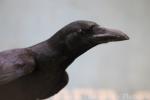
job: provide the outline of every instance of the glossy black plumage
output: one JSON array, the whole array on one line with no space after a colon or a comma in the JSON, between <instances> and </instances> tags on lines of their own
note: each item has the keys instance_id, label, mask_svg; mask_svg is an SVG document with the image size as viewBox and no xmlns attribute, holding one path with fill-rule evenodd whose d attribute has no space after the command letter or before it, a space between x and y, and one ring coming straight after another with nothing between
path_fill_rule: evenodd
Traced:
<instances>
[{"instance_id":1,"label":"glossy black plumage","mask_svg":"<svg viewBox=\"0 0 150 100\"><path fill-rule=\"evenodd\" d=\"M120 31L109 29L102 27L101 27L95 23L90 21L76 21L69 24L57 32L49 39L36 45L26 48L15 49L6 51L0 52L0 100L29 100L44 99L49 97L55 94L59 91L67 84L68 80L68 76L65 70L77 57L91 48L99 44L114 41L120 41L129 39L127 35Z\"/></svg>"}]
</instances>

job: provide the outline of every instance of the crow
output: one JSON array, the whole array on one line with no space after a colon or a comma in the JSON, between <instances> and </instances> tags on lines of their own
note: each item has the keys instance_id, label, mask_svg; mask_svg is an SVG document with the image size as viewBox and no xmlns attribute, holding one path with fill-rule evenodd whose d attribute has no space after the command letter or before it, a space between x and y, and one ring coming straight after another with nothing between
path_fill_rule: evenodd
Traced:
<instances>
[{"instance_id":1,"label":"crow","mask_svg":"<svg viewBox=\"0 0 150 100\"><path fill-rule=\"evenodd\" d=\"M68 66L78 57L82 54L86 52L86 51L99 44L116 41L121 41L130 39L127 35L120 31L103 27L92 21L80 20L79 21L75 21L67 25L54 34L53 36L45 41L30 47L13 49L0 52L0 100L31 100L44 99L49 97L52 96L60 91L68 82L68 76L66 71L65 71Z\"/></svg>"}]
</instances>

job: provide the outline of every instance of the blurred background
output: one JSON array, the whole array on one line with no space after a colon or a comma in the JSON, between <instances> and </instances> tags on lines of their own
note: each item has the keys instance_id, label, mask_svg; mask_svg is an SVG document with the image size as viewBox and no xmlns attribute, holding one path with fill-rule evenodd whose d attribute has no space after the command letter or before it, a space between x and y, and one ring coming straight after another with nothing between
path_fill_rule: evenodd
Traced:
<instances>
[{"instance_id":1,"label":"blurred background","mask_svg":"<svg viewBox=\"0 0 150 100\"><path fill-rule=\"evenodd\" d=\"M67 24L73 21L78 20L87 20L94 21L98 23L103 26L108 27L119 29L128 34L131 40L121 42L111 43L100 45L90 50L84 54L74 61L67 70L68 71L70 80L67 86L62 91L52 98L47 100L150 100L150 78L149 80L150 72L150 44L149 46L150 38L150 5L150 0L0 0L0 51L14 48L18 48L27 47L33 45L49 38L57 31Z\"/></svg>"}]
</instances>

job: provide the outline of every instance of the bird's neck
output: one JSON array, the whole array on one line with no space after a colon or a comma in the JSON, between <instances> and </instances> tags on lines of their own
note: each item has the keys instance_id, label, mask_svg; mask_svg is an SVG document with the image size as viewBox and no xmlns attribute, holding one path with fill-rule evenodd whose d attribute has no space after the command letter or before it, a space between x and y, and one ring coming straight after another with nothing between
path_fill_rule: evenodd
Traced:
<instances>
[{"instance_id":1,"label":"bird's neck","mask_svg":"<svg viewBox=\"0 0 150 100\"><path fill-rule=\"evenodd\" d=\"M50 39L46 41L40 43L36 45L31 47L31 50L35 53L36 57L36 59L44 64L45 63L50 64L56 66L60 66L64 69L65 69L79 56L88 50L91 47L84 46L87 48L82 47L78 48L74 48L68 49L65 44L66 43L63 43L64 40L61 41L57 40L57 41L52 38L53 39Z\"/></svg>"},{"instance_id":2,"label":"bird's neck","mask_svg":"<svg viewBox=\"0 0 150 100\"><path fill-rule=\"evenodd\" d=\"M35 58L37 62L37 63L41 64L38 66L42 67L41 66L45 69L43 70L47 70L49 68L45 68L49 66L50 71L52 69L50 68L51 66L58 67L62 67L60 68L65 70L72 62L73 62L75 58L73 56L72 57L68 51L68 54L66 49L65 51L65 47L64 47L58 43L54 43L52 40L51 43L48 39L47 41L45 41L31 47L30 48L34 54L35 56ZM56 67L55 69L57 69Z\"/></svg>"}]
</instances>

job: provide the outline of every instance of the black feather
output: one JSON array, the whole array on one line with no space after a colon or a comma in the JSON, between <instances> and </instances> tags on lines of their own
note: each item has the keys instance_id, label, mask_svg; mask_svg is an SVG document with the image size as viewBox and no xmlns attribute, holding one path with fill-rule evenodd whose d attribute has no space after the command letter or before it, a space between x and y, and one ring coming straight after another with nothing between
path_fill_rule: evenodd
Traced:
<instances>
[{"instance_id":1,"label":"black feather","mask_svg":"<svg viewBox=\"0 0 150 100\"><path fill-rule=\"evenodd\" d=\"M49 97L55 94L61 90L68 82L68 76L65 70L77 57L91 48L98 44L113 41L119 41L128 39L126 35L121 33L117 33L117 36L114 35L115 31L111 32L106 29L105 30L95 23L90 21L76 21L66 26L59 31L53 36L49 39L36 45L27 48L17 49L10 50L1 52L0 55L0 100L31 100L44 99Z\"/></svg>"}]
</instances>

